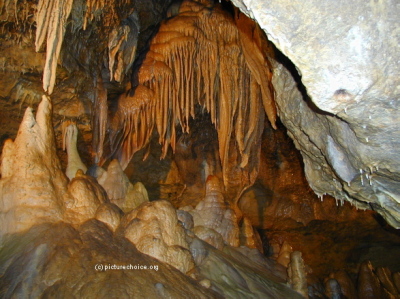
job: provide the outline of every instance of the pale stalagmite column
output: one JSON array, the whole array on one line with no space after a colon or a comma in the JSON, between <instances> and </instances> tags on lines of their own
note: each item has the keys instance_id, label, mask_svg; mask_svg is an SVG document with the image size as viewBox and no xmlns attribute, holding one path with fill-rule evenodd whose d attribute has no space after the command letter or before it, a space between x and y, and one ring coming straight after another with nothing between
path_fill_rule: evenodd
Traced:
<instances>
[{"instance_id":1,"label":"pale stalagmite column","mask_svg":"<svg viewBox=\"0 0 400 299\"><path fill-rule=\"evenodd\" d=\"M69 196L66 191L67 180L61 169L60 163L56 154L51 118L52 107L50 99L44 95L38 108L35 120L31 107L27 108L21 124L15 141L7 140L2 155L2 163L1 168L2 178L0 182L0 226L1 234L19 232L29 228L35 224L46 222L55 222L61 220L64 208L64 202L68 201Z\"/></svg>"},{"instance_id":2,"label":"pale stalagmite column","mask_svg":"<svg viewBox=\"0 0 400 299\"><path fill-rule=\"evenodd\" d=\"M288 268L289 281L293 289L304 296L306 298L308 298L308 294L307 281L304 262L302 258L302 253L298 251L295 251L290 254L291 259Z\"/></svg>"}]
</instances>

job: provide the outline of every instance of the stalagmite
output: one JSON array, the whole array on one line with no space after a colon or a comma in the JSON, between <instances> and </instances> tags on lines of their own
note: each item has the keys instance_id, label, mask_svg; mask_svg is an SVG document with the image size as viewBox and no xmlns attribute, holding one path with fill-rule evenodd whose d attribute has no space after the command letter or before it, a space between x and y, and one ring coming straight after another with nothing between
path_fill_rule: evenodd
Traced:
<instances>
[{"instance_id":1,"label":"stalagmite","mask_svg":"<svg viewBox=\"0 0 400 299\"><path fill-rule=\"evenodd\" d=\"M329 299L341 299L341 293L342 295L341 288L341 287L337 280L330 278L332 279L328 279L325 283L325 286L326 294Z\"/></svg>"},{"instance_id":2,"label":"stalagmite","mask_svg":"<svg viewBox=\"0 0 400 299\"><path fill-rule=\"evenodd\" d=\"M308 298L308 294L307 281L304 262L302 258L302 253L298 251L295 251L291 253L290 258L290 262L288 266L288 270L289 282L294 290L295 290L306 298Z\"/></svg>"},{"instance_id":3,"label":"stalagmite","mask_svg":"<svg viewBox=\"0 0 400 299\"><path fill-rule=\"evenodd\" d=\"M235 213L225 202L222 192L222 188L218 178L214 176L209 176L206 183L206 193L205 198L201 201L199 203L194 210L189 210L193 217L194 225L195 227L200 226L211 229L220 234L227 245L235 246L239 246L239 227L237 221L238 221ZM210 239L215 239L210 230ZM204 236L204 230L202 230L203 234Z\"/></svg>"},{"instance_id":4,"label":"stalagmite","mask_svg":"<svg viewBox=\"0 0 400 299\"><path fill-rule=\"evenodd\" d=\"M86 165L82 161L79 155L77 148L78 129L75 124L70 124L64 128L63 133L64 137L63 138L63 144L64 150L66 149L68 156L68 163L67 167L66 172L67 177L71 180L74 178L78 170L81 169L85 173L87 169Z\"/></svg>"},{"instance_id":5,"label":"stalagmite","mask_svg":"<svg viewBox=\"0 0 400 299\"><path fill-rule=\"evenodd\" d=\"M126 215L122 222L122 229L125 237L133 243L139 251L154 257L180 270L181 272L186 273L194 267L193 259L189 251L189 246L185 238L185 231L179 223L175 210L169 201L160 200L142 204L139 208Z\"/></svg>"},{"instance_id":6,"label":"stalagmite","mask_svg":"<svg viewBox=\"0 0 400 299\"><path fill-rule=\"evenodd\" d=\"M123 213L116 205L108 203L105 203L98 207L96 211L95 218L100 221L106 224L111 230L115 232L117 229L120 223Z\"/></svg>"},{"instance_id":7,"label":"stalagmite","mask_svg":"<svg viewBox=\"0 0 400 299\"><path fill-rule=\"evenodd\" d=\"M389 268L385 267L378 267L376 271L377 276L384 288L393 296L397 295L398 297L398 291L394 283L392 278L392 274Z\"/></svg>"},{"instance_id":8,"label":"stalagmite","mask_svg":"<svg viewBox=\"0 0 400 299\"><path fill-rule=\"evenodd\" d=\"M240 244L247 247L252 248L256 248L261 252L263 252L262 244L261 239L258 233L253 227L251 224L250 220L246 217L244 217L242 221L242 224L240 228Z\"/></svg>"},{"instance_id":9,"label":"stalagmite","mask_svg":"<svg viewBox=\"0 0 400 299\"><path fill-rule=\"evenodd\" d=\"M17 134L15 141L7 140L4 146L2 154L0 189L0 236L7 233L15 233L23 231L36 224L47 222L57 222L63 219L64 204L70 199L66 191L67 180L61 169L60 163L56 154L54 135L51 116L52 112L51 99L44 95L37 109L36 118L34 116L31 108L27 108Z\"/></svg>"},{"instance_id":10,"label":"stalagmite","mask_svg":"<svg viewBox=\"0 0 400 299\"><path fill-rule=\"evenodd\" d=\"M103 171L98 177L97 179L99 183L105 190L111 202L115 204L125 213L129 212L143 203L149 201L147 191L143 184L140 182L138 182L134 185L131 183L126 175L123 171L120 165L118 160L113 159L108 166L107 171Z\"/></svg>"},{"instance_id":11,"label":"stalagmite","mask_svg":"<svg viewBox=\"0 0 400 299\"><path fill-rule=\"evenodd\" d=\"M286 241L284 241L281 247L278 255L277 262L287 268L290 262L290 257L292 252L293 252L292 248L288 242Z\"/></svg>"},{"instance_id":12,"label":"stalagmite","mask_svg":"<svg viewBox=\"0 0 400 299\"><path fill-rule=\"evenodd\" d=\"M221 250L225 247L224 241L221 235L213 229L206 227L197 225L193 230L193 233L200 239L215 247L217 249Z\"/></svg>"},{"instance_id":13,"label":"stalagmite","mask_svg":"<svg viewBox=\"0 0 400 299\"><path fill-rule=\"evenodd\" d=\"M194 226L193 219L193 218L189 212L182 210L178 210L176 211L178 219L182 224L183 226L186 230L192 230Z\"/></svg>"},{"instance_id":14,"label":"stalagmite","mask_svg":"<svg viewBox=\"0 0 400 299\"><path fill-rule=\"evenodd\" d=\"M360 266L358 278L358 294L359 298L367 299L371 298L381 298L381 288L379 280L374 273L372 264L368 261L364 261Z\"/></svg>"},{"instance_id":15,"label":"stalagmite","mask_svg":"<svg viewBox=\"0 0 400 299\"><path fill-rule=\"evenodd\" d=\"M68 222L75 224L80 224L89 219L94 218L99 207L103 204L108 202L108 198L103 188L97 183L95 179L84 174L81 169L78 169L75 176L71 180L68 186L68 190L72 196L71 200L67 201L65 204L66 210L65 217Z\"/></svg>"},{"instance_id":16,"label":"stalagmite","mask_svg":"<svg viewBox=\"0 0 400 299\"><path fill-rule=\"evenodd\" d=\"M341 270L330 275L330 277L334 279L340 284L341 292L345 298L352 299L357 299L357 292L353 282L347 272L343 270Z\"/></svg>"},{"instance_id":17,"label":"stalagmite","mask_svg":"<svg viewBox=\"0 0 400 299\"><path fill-rule=\"evenodd\" d=\"M276 114L269 62L262 52L267 42L256 25L244 20L246 16L240 15L240 21L235 21L233 17L215 6L210 9L210 3L204 5L193 1L183 1L178 15L164 22L151 42L150 49L137 75L138 82L133 85L133 90L120 96L117 112L111 123L111 143L113 155L119 159L124 169L135 152L147 145L155 125L163 150L162 159L166 155L169 145L175 149L176 132L175 125L180 124L184 133L189 131L189 119L195 117L194 109L196 105L200 105L209 112L218 132L219 148L224 184L228 186L229 158L230 151L237 151L231 144L233 137L238 145L238 164L247 174L250 186L254 182L258 168L258 156L265 112L274 128L275 126Z\"/></svg>"}]
</instances>

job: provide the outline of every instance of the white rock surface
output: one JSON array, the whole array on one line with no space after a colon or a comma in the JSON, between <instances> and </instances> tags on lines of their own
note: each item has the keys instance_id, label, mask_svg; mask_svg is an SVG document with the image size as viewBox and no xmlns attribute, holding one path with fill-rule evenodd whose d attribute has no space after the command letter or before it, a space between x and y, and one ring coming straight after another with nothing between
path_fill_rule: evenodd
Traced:
<instances>
[{"instance_id":1,"label":"white rock surface","mask_svg":"<svg viewBox=\"0 0 400 299\"><path fill-rule=\"evenodd\" d=\"M318 195L329 194L339 199L347 200L361 208L371 208L378 211L393 227L400 227L400 156L399 152L400 88L400 33L400 4L396 1L352 1L351 5L346 1L292 1L232 0L234 4L257 21L268 37L276 46L295 65L288 68L292 74L299 73L294 79L287 69L276 63L274 67L274 83L280 118L303 156L306 175L310 185Z\"/></svg>"}]
</instances>

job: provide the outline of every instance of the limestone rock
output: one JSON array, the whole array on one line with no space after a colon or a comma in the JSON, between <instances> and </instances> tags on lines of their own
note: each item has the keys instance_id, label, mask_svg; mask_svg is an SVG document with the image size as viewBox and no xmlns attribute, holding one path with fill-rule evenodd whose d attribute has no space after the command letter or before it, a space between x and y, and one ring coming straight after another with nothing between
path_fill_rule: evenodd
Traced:
<instances>
[{"instance_id":1,"label":"limestone rock","mask_svg":"<svg viewBox=\"0 0 400 299\"><path fill-rule=\"evenodd\" d=\"M201 226L212 229L221 235L225 243L232 246L239 246L239 228L236 215L233 209L230 208L225 202L220 183L218 178L214 176L209 176L206 183L206 194L204 199L198 204L194 210L188 211L193 215L194 226Z\"/></svg>"},{"instance_id":2,"label":"limestone rock","mask_svg":"<svg viewBox=\"0 0 400 299\"><path fill-rule=\"evenodd\" d=\"M159 298L159 293L156 285L162 285L165 293L172 298L221 298L217 293L201 286L179 271L137 250L134 245L124 238L114 235L105 224L95 220L90 220L75 228L70 225L63 223L39 225L23 233L9 236L5 241L0 249L0 274L2 278L0 282L0 292L4 298L36 297L71 298Z\"/></svg>"},{"instance_id":3,"label":"limestone rock","mask_svg":"<svg viewBox=\"0 0 400 299\"><path fill-rule=\"evenodd\" d=\"M43 96L35 118L31 108L27 109L19 129L17 137L14 142L9 139L5 144L2 154L0 189L0 226L1 234L18 232L28 229L33 225L45 222L56 222L63 219L64 202L68 200L69 196L66 191L67 180L61 169L54 145L54 134L52 129L51 116L52 107L50 98Z\"/></svg>"},{"instance_id":4,"label":"limestone rock","mask_svg":"<svg viewBox=\"0 0 400 299\"><path fill-rule=\"evenodd\" d=\"M101 204L108 202L107 195L102 187L97 183L95 179L90 176L83 174L81 170L78 170L76 177L72 179L68 186L68 189L71 195L72 199L66 202L66 216L67 221L75 224L79 224L89 219L94 218L97 210Z\"/></svg>"},{"instance_id":5,"label":"limestone rock","mask_svg":"<svg viewBox=\"0 0 400 299\"><path fill-rule=\"evenodd\" d=\"M110 229L115 232L119 225L122 217L123 213L115 204L107 203L105 203L98 207L95 216L96 219L106 224L109 228Z\"/></svg>"},{"instance_id":6,"label":"limestone rock","mask_svg":"<svg viewBox=\"0 0 400 299\"><path fill-rule=\"evenodd\" d=\"M107 171L96 169L96 174L98 177L98 182L106 191L110 200L115 204L125 213L129 212L141 204L149 201L147 191L142 183L138 182L134 185L130 182L119 163L118 160L115 159L110 162Z\"/></svg>"},{"instance_id":7,"label":"limestone rock","mask_svg":"<svg viewBox=\"0 0 400 299\"><path fill-rule=\"evenodd\" d=\"M143 204L125 216L122 227L124 236L134 244L142 252L169 264L185 273L192 269L194 265L192 257L189 251L189 247L185 237L185 232L182 226L178 223L178 219L174 208L168 201L160 200Z\"/></svg>"},{"instance_id":8,"label":"limestone rock","mask_svg":"<svg viewBox=\"0 0 400 299\"><path fill-rule=\"evenodd\" d=\"M372 208L377 211L394 227L400 227L400 181L398 175L400 168L398 121L400 117L399 100L399 78L400 68L397 62L400 56L398 34L400 6L391 2L368 2L357 0L352 3L351 9L346 1L324 2L313 0L306 3L287 1L233 0L234 4L257 21L268 37L294 65L284 62L287 68L275 63L273 81L280 118L303 156L306 175L310 185L317 194L327 193L339 199L347 200L362 208ZM297 84L301 79L300 92Z\"/></svg>"},{"instance_id":9,"label":"limestone rock","mask_svg":"<svg viewBox=\"0 0 400 299\"><path fill-rule=\"evenodd\" d=\"M205 242L195 238L190 245L190 249L195 260L201 276L207 279L211 282L211 289L213 289L225 298L302 298L301 295L290 289L281 278L275 275L273 268L264 267L249 261L243 262L246 256L238 252L231 255L231 252L221 252ZM226 245L226 247L235 251L238 249Z\"/></svg>"},{"instance_id":10,"label":"limestone rock","mask_svg":"<svg viewBox=\"0 0 400 299\"><path fill-rule=\"evenodd\" d=\"M295 251L291 253L290 258L290 262L288 266L288 272L289 282L294 290L295 290L306 298L308 298L308 294L307 281L305 267L304 262L302 258L302 253L298 251Z\"/></svg>"}]
</instances>

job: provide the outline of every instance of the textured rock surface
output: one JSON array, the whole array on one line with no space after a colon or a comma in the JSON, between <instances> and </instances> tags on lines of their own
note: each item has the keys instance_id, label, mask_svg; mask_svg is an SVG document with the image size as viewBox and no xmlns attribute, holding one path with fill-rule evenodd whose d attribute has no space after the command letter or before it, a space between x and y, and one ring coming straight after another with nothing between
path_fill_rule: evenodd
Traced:
<instances>
[{"instance_id":1,"label":"textured rock surface","mask_svg":"<svg viewBox=\"0 0 400 299\"><path fill-rule=\"evenodd\" d=\"M302 298L301 296L281 283L284 281L279 275L273 265L261 261L255 262L246 262L247 266L243 264L244 255L233 248L228 246L226 251L222 252L217 250L208 244L200 240L196 239L191 243L190 249L194 257L196 264L199 269L200 275L204 276L212 282L213 288L225 298L293 298ZM252 269L249 272L248 268Z\"/></svg>"},{"instance_id":2,"label":"textured rock surface","mask_svg":"<svg viewBox=\"0 0 400 299\"><path fill-rule=\"evenodd\" d=\"M64 204L69 198L67 191L67 179L61 170L61 166L54 147L54 133L52 129L51 117L52 107L50 99L44 95L35 118L31 108L27 108L15 141L7 140L2 153L1 166L0 195L0 235L19 232L31 227L32 225L50 221L60 221L63 217Z\"/></svg>"},{"instance_id":3,"label":"textured rock surface","mask_svg":"<svg viewBox=\"0 0 400 299\"><path fill-rule=\"evenodd\" d=\"M282 298L293 297L294 291L287 287L281 278L271 274L273 261L268 261L259 254L242 250L235 254L237 261L228 257L221 251L211 247L212 259L203 245L196 250L190 243L202 242L188 230L194 226L190 214L184 211L177 212L170 202L163 200L144 203L123 216L123 211L109 201L107 194L95 178L78 170L75 177L67 185L67 178L61 169L59 160L55 154L55 145L51 121L51 101L45 96L41 102L35 121L31 109L27 109L16 142L8 141L2 155L2 168L0 208L1 221L0 266L0 295L7 298L20 297L83 297L88 298L111 297L215 298L227 294L243 294L247 296L262 298L268 293ZM254 273L255 266L252 259L267 267L268 273ZM211 195L223 197L220 191L212 185L206 190ZM200 256L205 266L200 272L195 266L194 258L200 262ZM222 221L219 225L228 227L228 236L231 228L229 223ZM220 250L225 246L220 235ZM222 218L231 221L232 217ZM115 185L121 185L119 180Z\"/></svg>"},{"instance_id":4,"label":"textured rock surface","mask_svg":"<svg viewBox=\"0 0 400 299\"><path fill-rule=\"evenodd\" d=\"M398 99L399 95L399 21L400 5L394 1L353 1L350 9L346 1L332 2L309 1L305 2L232 0L232 2L256 20L274 44L292 61L299 72L309 98L295 88L295 83L288 71L279 65L275 65L274 78L280 117L303 156L307 178L314 191L319 194L327 193L338 198L347 200L361 207L371 207L384 216L387 221L396 227L400 227L399 182L400 157L398 152L399 140L398 120L400 116Z\"/></svg>"},{"instance_id":5,"label":"textured rock surface","mask_svg":"<svg viewBox=\"0 0 400 299\"><path fill-rule=\"evenodd\" d=\"M124 236L134 244L142 252L158 259L173 266L181 271L185 273L192 269L194 265L192 258L189 251L189 246L185 238L185 232L183 228L178 222L176 212L172 205L167 201L160 201L162 200L142 204L141 206L129 213L123 221L124 232Z\"/></svg>"},{"instance_id":6,"label":"textured rock surface","mask_svg":"<svg viewBox=\"0 0 400 299\"><path fill-rule=\"evenodd\" d=\"M117 205L124 213L128 213L141 204L149 201L147 191L141 182L138 182L134 185L131 183L119 164L118 160L113 159L108 166L107 171L102 171L100 167L98 179L99 184L104 188L111 202Z\"/></svg>"},{"instance_id":7,"label":"textured rock surface","mask_svg":"<svg viewBox=\"0 0 400 299\"><path fill-rule=\"evenodd\" d=\"M9 236L0 251L0 293L4 298L19 297L95 298L160 298L160 289L166 298L218 298L218 294L202 287L193 280L176 269L140 252L125 238L117 237L101 222L92 220L85 223L76 229L66 224L48 224L37 226L22 234ZM130 269L105 269L105 266L118 266L133 267ZM134 268L142 266L146 269ZM102 269L97 267L103 265Z\"/></svg>"},{"instance_id":8,"label":"textured rock surface","mask_svg":"<svg viewBox=\"0 0 400 299\"><path fill-rule=\"evenodd\" d=\"M240 242L239 237L239 229L237 216L232 208L230 208L227 202L225 202L221 184L218 178L210 175L207 179L206 184L206 194L203 200L193 210L189 210L193 217L194 227L201 226L209 229L207 234L205 229L198 229L198 230L203 238L213 240L212 243L218 244L218 237L214 234L219 234L227 245L235 246L239 246Z\"/></svg>"}]
</instances>

